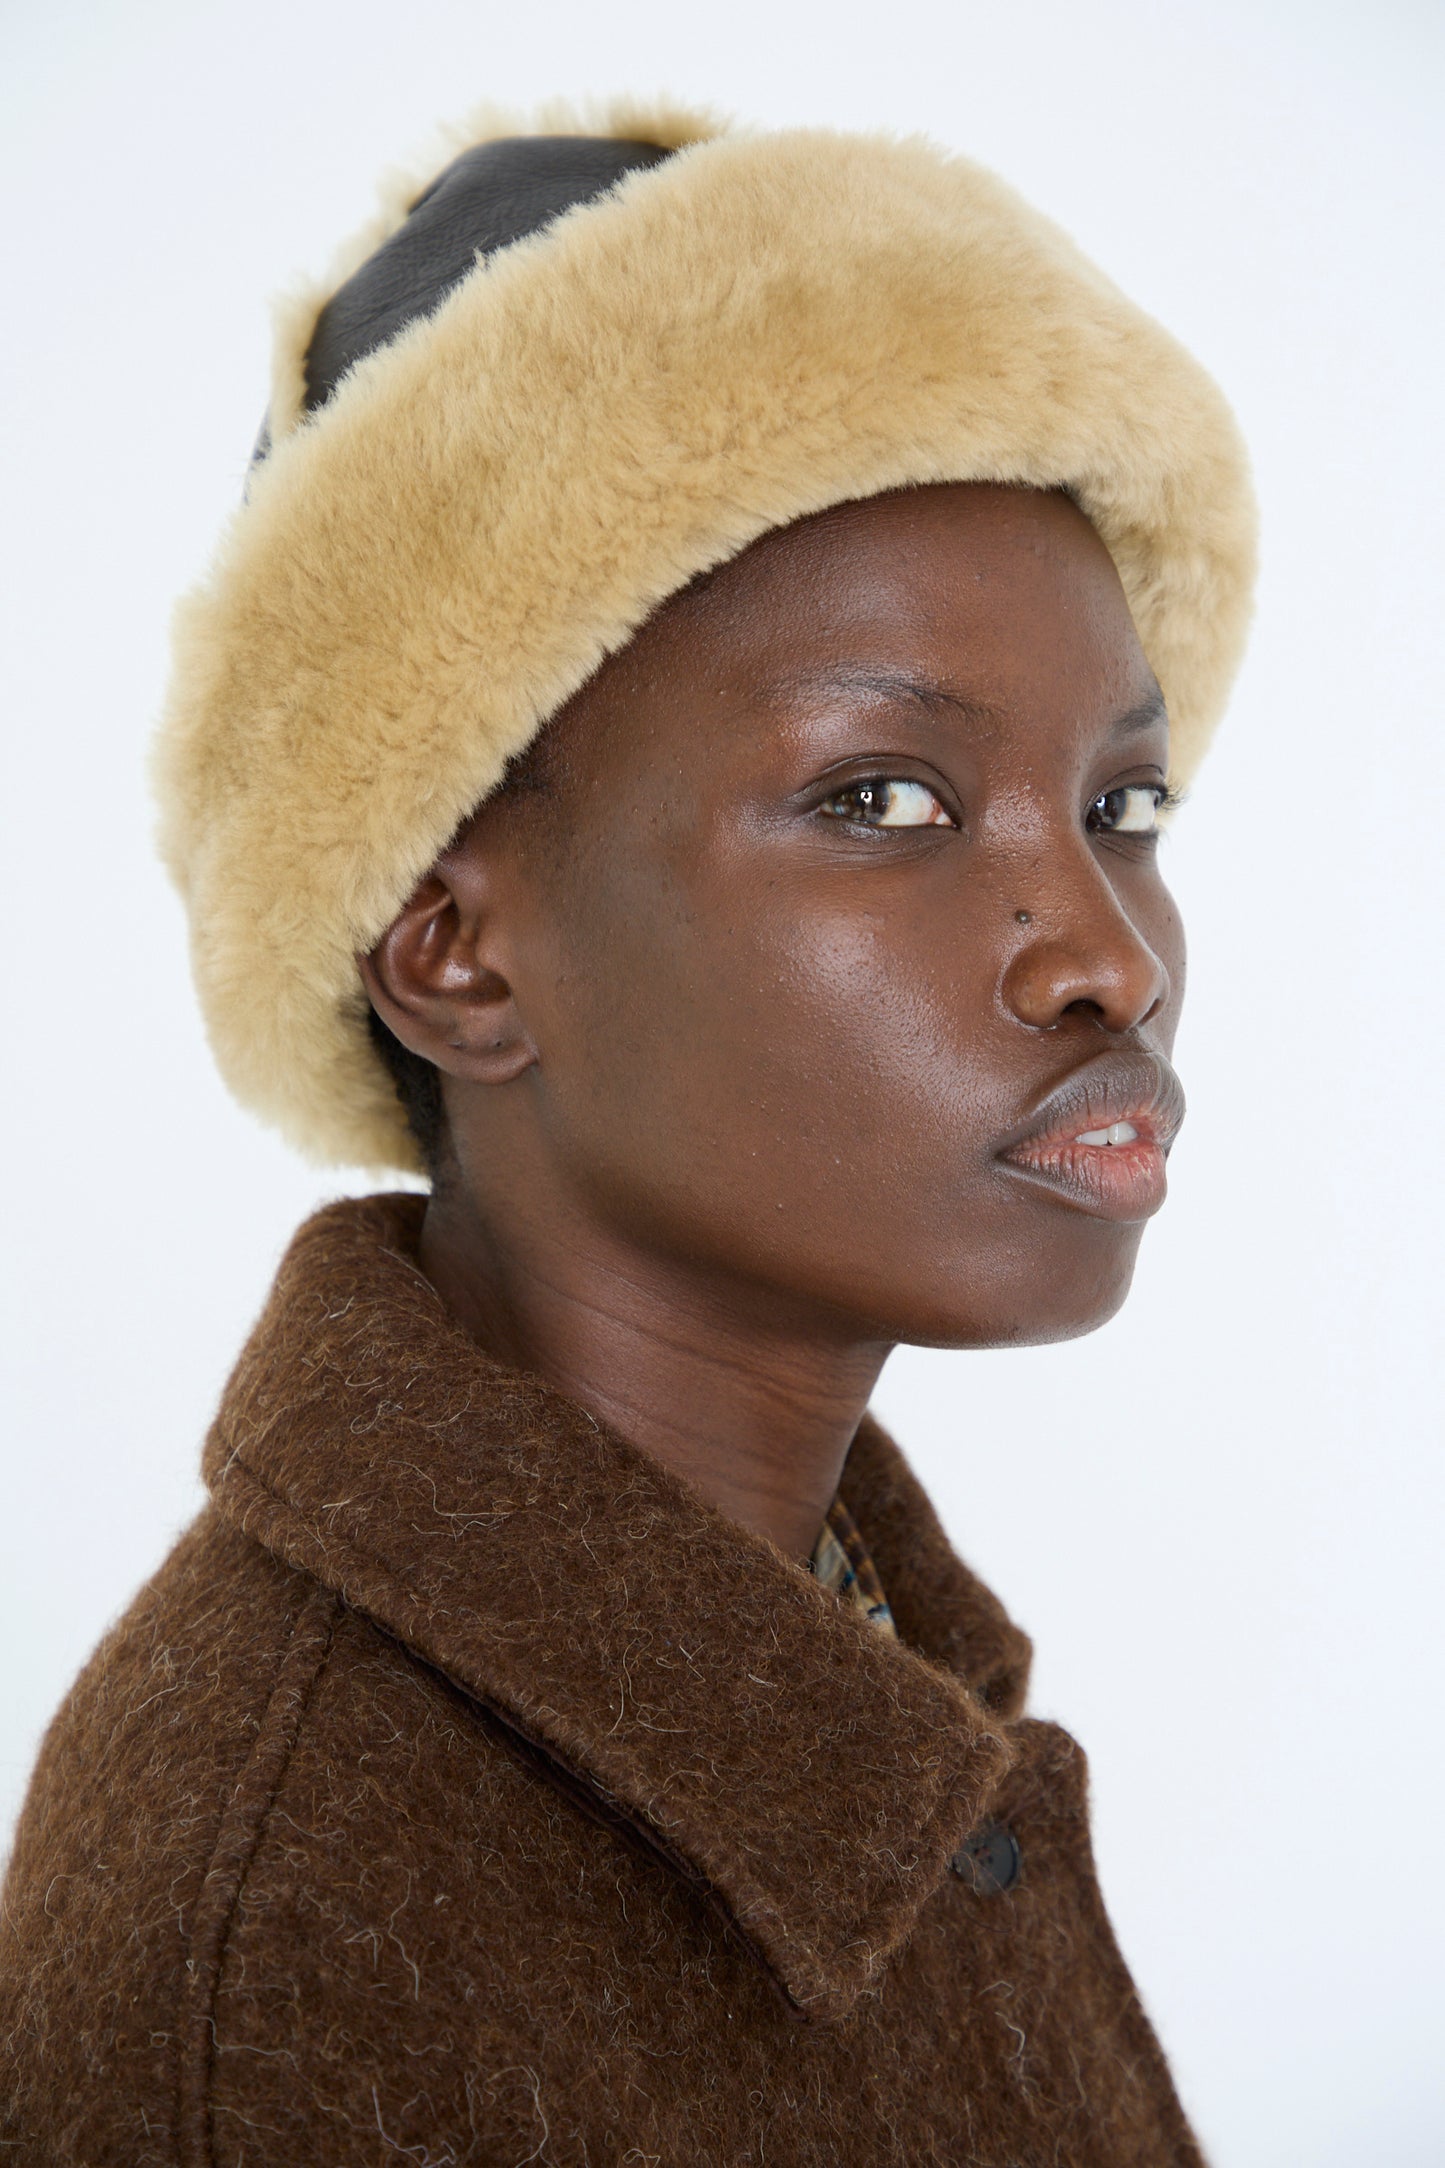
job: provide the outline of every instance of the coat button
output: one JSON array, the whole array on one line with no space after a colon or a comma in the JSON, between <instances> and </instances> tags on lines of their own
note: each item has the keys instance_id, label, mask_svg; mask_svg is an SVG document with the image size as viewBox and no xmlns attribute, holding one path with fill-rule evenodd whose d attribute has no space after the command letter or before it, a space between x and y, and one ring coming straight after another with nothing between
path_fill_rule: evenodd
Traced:
<instances>
[{"instance_id":1,"label":"coat button","mask_svg":"<svg viewBox=\"0 0 1445 2168\"><path fill-rule=\"evenodd\" d=\"M1022 1864L1020 1847L1012 1833L1000 1823L990 1821L982 1824L969 1835L949 1862L951 1871L978 1894L988 1896L1008 1891L1018 1881Z\"/></svg>"}]
</instances>

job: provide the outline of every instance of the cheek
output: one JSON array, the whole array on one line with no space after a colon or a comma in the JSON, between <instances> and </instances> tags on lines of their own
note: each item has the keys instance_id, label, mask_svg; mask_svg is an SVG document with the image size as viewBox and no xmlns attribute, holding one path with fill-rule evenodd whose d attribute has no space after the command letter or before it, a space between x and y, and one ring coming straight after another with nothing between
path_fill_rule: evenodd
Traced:
<instances>
[{"instance_id":1,"label":"cheek","mask_svg":"<svg viewBox=\"0 0 1445 2168\"><path fill-rule=\"evenodd\" d=\"M552 1146L591 1213L637 1247L865 1320L887 1338L948 1345L993 1344L1071 1336L1113 1314L1128 1287L1139 1232L1045 1204L999 1168L994 1149L1039 1088L1039 1057L999 1005L1001 912L969 897L912 883L905 903L821 895L817 886L733 882L711 894L696 881L642 884L578 918L557 983L539 1074ZM1149 932L1173 973L1184 957L1171 904Z\"/></svg>"},{"instance_id":2,"label":"cheek","mask_svg":"<svg viewBox=\"0 0 1445 2168\"><path fill-rule=\"evenodd\" d=\"M897 1254L936 1258L940 1223L954 1225L961 1196L988 1173L987 1141L1012 1114L1015 1094L999 1092L994 958L955 923L947 940L921 937L917 911L846 908L780 886L745 905L735 883L725 895L655 889L616 917L589 918L583 959L562 987L544 1070L550 1120L575 1172L610 1209L693 1250L735 1249L750 1260L817 1264L869 1251L896 1277Z\"/></svg>"},{"instance_id":3,"label":"cheek","mask_svg":"<svg viewBox=\"0 0 1445 2168\"><path fill-rule=\"evenodd\" d=\"M1169 998L1150 1028L1149 1036L1166 1054L1172 1049L1180 1018L1187 978L1187 944L1182 919L1172 895L1156 876L1148 895L1134 913L1135 922L1164 966L1170 982Z\"/></svg>"},{"instance_id":4,"label":"cheek","mask_svg":"<svg viewBox=\"0 0 1445 2168\"><path fill-rule=\"evenodd\" d=\"M881 908L863 912L812 912L798 926L777 961L778 1000L762 1020L774 1062L794 1079L810 1136L828 1112L827 1141L847 1150L881 1183L918 1189L947 1177L997 1126L997 961L986 941L959 924L940 925L931 939L921 914Z\"/></svg>"}]
</instances>

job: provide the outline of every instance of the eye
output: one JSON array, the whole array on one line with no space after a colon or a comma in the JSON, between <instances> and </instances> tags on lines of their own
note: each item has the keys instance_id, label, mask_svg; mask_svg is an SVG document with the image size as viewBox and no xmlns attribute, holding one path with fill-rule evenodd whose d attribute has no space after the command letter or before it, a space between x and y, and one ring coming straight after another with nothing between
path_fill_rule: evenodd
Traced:
<instances>
[{"instance_id":1,"label":"eye","mask_svg":"<svg viewBox=\"0 0 1445 2168\"><path fill-rule=\"evenodd\" d=\"M922 783L904 778L877 777L851 784L824 801L819 810L826 816L877 829L917 828L931 825L952 827L956 825L933 791Z\"/></svg>"},{"instance_id":2,"label":"eye","mask_svg":"<svg viewBox=\"0 0 1445 2168\"><path fill-rule=\"evenodd\" d=\"M1134 835L1155 835L1158 831L1158 815L1170 798L1162 784L1120 786L1099 795L1088 808L1087 825L1092 832Z\"/></svg>"}]
</instances>

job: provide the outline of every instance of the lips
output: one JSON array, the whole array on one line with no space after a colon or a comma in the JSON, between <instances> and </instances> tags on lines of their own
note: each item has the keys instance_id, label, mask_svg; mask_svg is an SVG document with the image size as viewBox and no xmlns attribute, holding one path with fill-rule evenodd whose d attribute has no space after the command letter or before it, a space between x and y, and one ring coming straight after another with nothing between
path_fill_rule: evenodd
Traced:
<instances>
[{"instance_id":1,"label":"lips","mask_svg":"<svg viewBox=\"0 0 1445 2168\"><path fill-rule=\"evenodd\" d=\"M1158 1210L1167 1191L1165 1160L1184 1117L1184 1095L1177 1075L1161 1054L1120 1050L1103 1054L1077 1067L1040 1101L1020 1127L1002 1140L996 1156L1008 1171L1053 1192L1060 1200L1095 1216L1125 1222L1144 1220Z\"/></svg>"}]
</instances>

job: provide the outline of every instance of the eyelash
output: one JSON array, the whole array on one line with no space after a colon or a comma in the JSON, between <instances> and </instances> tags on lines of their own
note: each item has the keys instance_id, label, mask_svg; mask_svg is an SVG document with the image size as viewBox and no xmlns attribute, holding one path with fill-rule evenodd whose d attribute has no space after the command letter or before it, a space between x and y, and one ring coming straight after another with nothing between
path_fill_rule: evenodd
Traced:
<instances>
[{"instance_id":1,"label":"eyelash","mask_svg":"<svg viewBox=\"0 0 1445 2168\"><path fill-rule=\"evenodd\" d=\"M871 834L885 833L894 834L915 832L922 828L946 826L955 830L958 824L948 809L939 790L915 777L881 772L855 779L834 790L817 809L825 817ZM866 820L860 814L835 811L847 801L857 801L865 794L876 794L884 799L883 811L889 810L886 795L901 788L905 791L919 791L927 794L945 818L942 822L932 817L921 821L889 822L883 819Z\"/></svg>"},{"instance_id":2,"label":"eyelash","mask_svg":"<svg viewBox=\"0 0 1445 2168\"><path fill-rule=\"evenodd\" d=\"M922 828L946 826L956 830L957 822L948 813L939 791L915 778L879 773L849 782L826 798L817 810L825 816L871 834L904 833ZM1128 783L1111 786L1091 801L1084 820L1091 833L1140 842L1157 840L1159 818L1180 805L1181 795L1162 784ZM889 822L884 819L867 820L859 814L839 811L848 802L879 794L887 811L886 794L900 788L926 792L946 818L942 821L932 817L922 821ZM1111 798L1126 798L1134 792L1146 793L1153 799L1156 825L1149 828L1129 828L1096 820L1097 809Z\"/></svg>"},{"instance_id":3,"label":"eyelash","mask_svg":"<svg viewBox=\"0 0 1445 2168\"><path fill-rule=\"evenodd\" d=\"M1161 816L1179 805L1181 796L1162 784L1140 783L1117 784L1097 795L1090 803L1086 816L1086 825L1092 833L1140 843L1156 841L1160 832L1158 822ZM1149 829L1131 829L1096 821L1095 816L1098 808L1111 798L1123 798L1134 792L1146 792L1154 801L1155 824Z\"/></svg>"}]
</instances>

